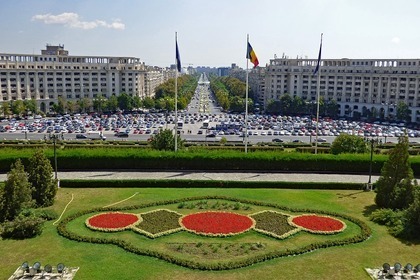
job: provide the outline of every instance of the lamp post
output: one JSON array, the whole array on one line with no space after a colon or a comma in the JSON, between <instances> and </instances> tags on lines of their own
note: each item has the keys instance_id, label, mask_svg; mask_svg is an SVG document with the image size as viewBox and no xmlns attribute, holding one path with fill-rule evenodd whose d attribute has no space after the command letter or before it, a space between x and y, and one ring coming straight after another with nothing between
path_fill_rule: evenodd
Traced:
<instances>
[{"instance_id":1,"label":"lamp post","mask_svg":"<svg viewBox=\"0 0 420 280\"><path fill-rule=\"evenodd\" d=\"M55 181L56 179L58 183L57 168L57 163L56 146L56 141L58 138L59 137L55 134L51 134L53 135L50 135L50 139L54 140L53 141L54 155L54 161L55 177Z\"/></svg>"},{"instance_id":2,"label":"lamp post","mask_svg":"<svg viewBox=\"0 0 420 280\"><path fill-rule=\"evenodd\" d=\"M369 173L369 177L367 185L367 190L372 190L372 185L371 181L372 169L373 156L374 144L376 141L376 140L372 138L373 139L368 140L370 143L370 158Z\"/></svg>"}]
</instances>

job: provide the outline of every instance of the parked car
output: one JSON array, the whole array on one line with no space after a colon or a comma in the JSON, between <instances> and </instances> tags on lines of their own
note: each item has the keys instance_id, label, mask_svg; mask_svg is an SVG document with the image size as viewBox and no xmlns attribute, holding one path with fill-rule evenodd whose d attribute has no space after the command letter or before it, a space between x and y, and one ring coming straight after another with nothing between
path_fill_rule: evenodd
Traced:
<instances>
[{"instance_id":1,"label":"parked car","mask_svg":"<svg viewBox=\"0 0 420 280\"><path fill-rule=\"evenodd\" d=\"M87 139L88 137L86 135L82 134L76 134L76 139Z\"/></svg>"},{"instance_id":2,"label":"parked car","mask_svg":"<svg viewBox=\"0 0 420 280\"><path fill-rule=\"evenodd\" d=\"M129 136L129 134L125 132L118 132L114 134L114 136L122 138L128 138Z\"/></svg>"}]
</instances>

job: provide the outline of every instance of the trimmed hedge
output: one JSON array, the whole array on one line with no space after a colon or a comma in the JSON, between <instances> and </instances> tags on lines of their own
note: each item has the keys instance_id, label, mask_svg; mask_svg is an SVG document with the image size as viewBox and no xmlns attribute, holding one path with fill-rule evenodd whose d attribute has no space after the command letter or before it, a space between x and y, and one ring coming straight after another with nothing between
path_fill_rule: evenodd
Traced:
<instances>
[{"instance_id":1,"label":"trimmed hedge","mask_svg":"<svg viewBox=\"0 0 420 280\"><path fill-rule=\"evenodd\" d=\"M347 215L333 212L308 209L295 209L277 204L220 196L203 196L201 197L191 197L173 200L161 201L119 208L113 207L105 209L101 208L97 208L78 212L66 218L60 222L57 228L58 234L68 239L80 242L84 242L102 244L111 244L116 245L130 252L140 255L155 257L174 264L193 269L206 270L225 270L241 268L272 259L289 256L294 256L314 251L323 248L348 245L362 242L369 238L372 233L367 224L360 220ZM301 212L312 213L335 216L345 219L359 226L360 233L352 237L339 240L330 240L323 242L317 242L291 250L281 250L273 251L244 259L214 262L202 262L182 259L171 255L148 249L143 249L136 247L127 241L111 238L101 238L81 236L68 230L66 225L73 220L86 214L102 211L115 211L134 210L149 207L170 204L174 204L187 201L202 200L204 199L219 199L236 202L274 208L285 211L292 212Z\"/></svg>"},{"instance_id":2,"label":"trimmed hedge","mask_svg":"<svg viewBox=\"0 0 420 280\"><path fill-rule=\"evenodd\" d=\"M84 147L78 147L74 145L58 146L57 153L59 171L72 170L104 170L127 169L158 170L246 170L277 172L319 172L368 174L370 159L370 154L342 154L338 155L283 152L279 150L270 151L271 147L260 147L263 151L251 151L246 154L241 150L237 151L229 149L224 150L219 147L212 150L196 147L176 152L170 151L157 151L145 148L135 148L139 145L131 145L126 148L111 145L107 147L89 144ZM0 171L5 172L10 171L10 165L19 157L25 164L35 149L22 145L19 149L0 147ZM372 166L373 174L379 174L382 167L388 156L384 155L375 155ZM414 174L420 174L420 156L409 157ZM46 147L42 145L41 149L45 147L46 156L53 162L53 150L51 146Z\"/></svg>"},{"instance_id":3,"label":"trimmed hedge","mask_svg":"<svg viewBox=\"0 0 420 280\"><path fill-rule=\"evenodd\" d=\"M239 181L200 180L186 180L178 179L156 180L152 179L148 180L140 180L60 180L60 188L109 188L110 185L114 188L152 188L156 187L161 188L254 188L297 189L314 189L337 190L361 190L365 188L365 184L361 183L344 183L322 182L302 182L258 181L253 182Z\"/></svg>"}]
</instances>

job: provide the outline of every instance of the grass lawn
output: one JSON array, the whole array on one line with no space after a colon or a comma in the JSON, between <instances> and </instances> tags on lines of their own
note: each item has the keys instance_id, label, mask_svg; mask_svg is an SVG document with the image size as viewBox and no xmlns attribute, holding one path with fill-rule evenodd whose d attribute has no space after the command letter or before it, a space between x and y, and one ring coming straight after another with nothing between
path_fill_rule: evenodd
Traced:
<instances>
[{"instance_id":1,"label":"grass lawn","mask_svg":"<svg viewBox=\"0 0 420 280\"><path fill-rule=\"evenodd\" d=\"M43 266L48 263L55 265L62 261L65 265L80 267L75 279L284 279L370 279L363 269L367 267L379 267L385 262L393 263L397 261L405 265L408 261L415 265L420 262L418 253L420 249L420 244L410 244L396 239L388 234L385 227L379 226L369 221L367 215L373 208L374 193L357 191L286 190L260 189L167 189L154 188L134 189L88 189L59 189L55 205L50 207L60 214L73 195L74 199L64 216L86 209L108 205L127 198L138 192L136 196L118 205L121 206L194 196L217 195L274 203L291 207L325 210L346 214L363 220L372 228L373 234L371 238L362 243L340 247L329 248L298 256L275 259L239 269L224 271L199 271L182 267L154 258L135 255L113 245L89 244L68 240L59 236L52 222L47 222L42 235L35 238L20 241L10 240L0 240L0 254L2 263L0 267L0 279L7 279L22 262L27 261L31 264L39 260ZM165 246L166 242L186 241L191 235L193 240L198 240L210 243L227 242L233 243L243 238L239 236L224 238L197 237L184 232L151 240L131 232L115 233L124 238L147 242L146 246ZM277 240L257 233L247 233L248 239L269 244L297 241L292 238L288 241ZM86 228L85 233L90 234ZM176 210L175 205L171 210Z\"/></svg>"}]
</instances>

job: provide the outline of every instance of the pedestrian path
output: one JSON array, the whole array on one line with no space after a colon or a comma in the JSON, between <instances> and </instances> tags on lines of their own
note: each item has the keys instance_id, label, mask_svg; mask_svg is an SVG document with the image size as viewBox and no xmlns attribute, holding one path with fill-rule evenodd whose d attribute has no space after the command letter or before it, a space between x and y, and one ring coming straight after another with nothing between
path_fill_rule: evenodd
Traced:
<instances>
[{"instance_id":1,"label":"pedestrian path","mask_svg":"<svg viewBox=\"0 0 420 280\"><path fill-rule=\"evenodd\" d=\"M58 178L61 179L104 180L115 179L119 180L134 179L162 179L207 180L247 181L274 181L297 182L332 182L355 183L367 183L369 178L368 175L331 174L305 173L276 173L254 172L218 172L188 171L74 171L69 172L58 172ZM5 174L0 174L0 181L6 181L7 175ZM379 176L372 176L372 183L376 182Z\"/></svg>"}]
</instances>

